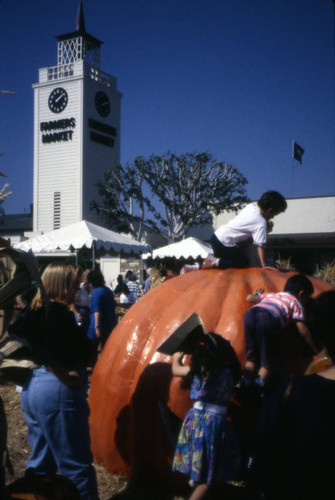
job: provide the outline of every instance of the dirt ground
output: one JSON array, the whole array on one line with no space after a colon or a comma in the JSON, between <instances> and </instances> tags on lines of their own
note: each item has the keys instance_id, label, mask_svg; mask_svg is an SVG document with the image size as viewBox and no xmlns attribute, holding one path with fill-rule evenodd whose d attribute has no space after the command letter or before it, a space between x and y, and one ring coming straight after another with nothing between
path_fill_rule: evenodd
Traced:
<instances>
[{"instance_id":1,"label":"dirt ground","mask_svg":"<svg viewBox=\"0 0 335 500\"><path fill-rule=\"evenodd\" d=\"M8 484L20 477L24 475L26 461L30 453L30 449L27 440L27 429L25 421L22 414L20 403L20 395L16 390L16 386L12 383L6 382L0 379L0 394L4 402L7 419L8 429L8 448L13 466L15 471L15 476L10 476L7 472L7 482ZM108 500L125 489L127 482L124 478L111 474L101 465L95 464L97 474L100 500Z\"/></svg>"}]
</instances>

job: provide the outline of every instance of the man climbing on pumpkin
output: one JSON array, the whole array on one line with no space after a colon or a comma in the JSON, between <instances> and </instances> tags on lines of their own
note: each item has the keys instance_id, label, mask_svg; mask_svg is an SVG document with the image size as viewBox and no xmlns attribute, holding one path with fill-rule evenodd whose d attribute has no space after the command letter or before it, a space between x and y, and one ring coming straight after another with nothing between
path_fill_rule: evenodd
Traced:
<instances>
[{"instance_id":1,"label":"man climbing on pumpkin","mask_svg":"<svg viewBox=\"0 0 335 500\"><path fill-rule=\"evenodd\" d=\"M213 250L213 254L209 254L201 266L198 262L192 266L187 265L182 268L181 274L197 269L214 268L244 268L249 266L249 260L243 249L243 244L251 238L257 249L261 267L267 267L266 256L266 249L267 235L272 229L273 224L271 220L277 215L285 211L287 207L287 203L284 197L276 191L268 191L263 193L258 202L253 202L249 204L235 217L226 224L219 227L212 236L210 242Z\"/></svg>"}]
</instances>

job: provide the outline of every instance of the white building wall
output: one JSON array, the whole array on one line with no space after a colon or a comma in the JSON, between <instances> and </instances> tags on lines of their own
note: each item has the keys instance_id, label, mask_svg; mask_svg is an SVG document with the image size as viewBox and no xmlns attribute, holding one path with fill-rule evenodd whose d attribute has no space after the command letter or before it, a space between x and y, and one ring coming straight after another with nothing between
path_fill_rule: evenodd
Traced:
<instances>
[{"instance_id":1,"label":"white building wall","mask_svg":"<svg viewBox=\"0 0 335 500\"><path fill-rule=\"evenodd\" d=\"M34 196L34 231L49 231L54 229L53 223L54 219L54 192L61 192L61 204L60 221L62 226L81 220L81 183L80 175L82 160L82 136L81 132L82 116L82 79L73 79L71 80L59 80L43 86L35 86L35 103L37 103L37 121L35 118L35 127L34 136L36 156L34 162L35 191ZM42 143L42 134L57 132L57 130L51 130L47 132L40 131L41 124L64 119L75 119L75 127L65 129L72 131L72 140L58 142ZM56 114L50 111L48 105L48 97L55 87L62 87L68 92L68 103L63 112Z\"/></svg>"},{"instance_id":2,"label":"white building wall","mask_svg":"<svg viewBox=\"0 0 335 500\"><path fill-rule=\"evenodd\" d=\"M106 284L114 289L117 284L117 277L121 271L121 261L120 256L116 257L108 257L106 256L100 259L100 268L105 280Z\"/></svg>"},{"instance_id":3,"label":"white building wall","mask_svg":"<svg viewBox=\"0 0 335 500\"><path fill-rule=\"evenodd\" d=\"M285 213L281 214L274 218L274 234L319 233L324 233L335 232L335 196L324 196L326 197L304 198L299 198L287 200L288 207Z\"/></svg>"}]
</instances>

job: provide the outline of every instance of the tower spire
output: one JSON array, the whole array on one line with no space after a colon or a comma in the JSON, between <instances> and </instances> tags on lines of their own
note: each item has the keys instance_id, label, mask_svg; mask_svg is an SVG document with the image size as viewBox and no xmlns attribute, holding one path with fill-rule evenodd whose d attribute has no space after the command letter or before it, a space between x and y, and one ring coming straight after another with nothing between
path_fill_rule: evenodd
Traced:
<instances>
[{"instance_id":1,"label":"tower spire","mask_svg":"<svg viewBox=\"0 0 335 500\"><path fill-rule=\"evenodd\" d=\"M79 0L77 11L75 30L74 32L57 36L58 42L58 66L68 65L78 61L85 61L96 69L100 69L100 47L102 42L87 33L85 27L83 7L83 1Z\"/></svg>"},{"instance_id":2,"label":"tower spire","mask_svg":"<svg viewBox=\"0 0 335 500\"><path fill-rule=\"evenodd\" d=\"M82 33L86 33L85 28L84 15L82 1L83 0L79 0L79 2L77 12L76 23L75 27L75 31Z\"/></svg>"}]
</instances>

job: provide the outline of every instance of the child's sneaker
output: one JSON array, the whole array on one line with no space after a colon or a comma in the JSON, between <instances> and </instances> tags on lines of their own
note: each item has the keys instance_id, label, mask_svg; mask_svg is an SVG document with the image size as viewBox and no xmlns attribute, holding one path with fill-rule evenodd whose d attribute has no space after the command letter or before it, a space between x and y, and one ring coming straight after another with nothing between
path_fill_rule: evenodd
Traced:
<instances>
[{"instance_id":1,"label":"child's sneaker","mask_svg":"<svg viewBox=\"0 0 335 500\"><path fill-rule=\"evenodd\" d=\"M204 261L202 265L202 269L215 268L217 268L219 264L219 259L217 258L212 254L208 254L207 258Z\"/></svg>"},{"instance_id":2,"label":"child's sneaker","mask_svg":"<svg viewBox=\"0 0 335 500\"><path fill-rule=\"evenodd\" d=\"M199 263L196 263L192 265L184 265L181 270L180 273L181 275L195 270L199 270L200 266Z\"/></svg>"}]
</instances>

